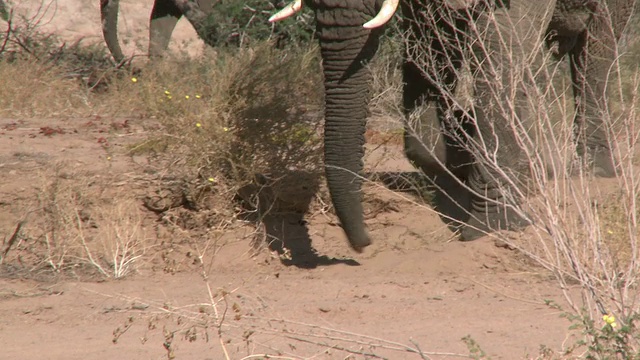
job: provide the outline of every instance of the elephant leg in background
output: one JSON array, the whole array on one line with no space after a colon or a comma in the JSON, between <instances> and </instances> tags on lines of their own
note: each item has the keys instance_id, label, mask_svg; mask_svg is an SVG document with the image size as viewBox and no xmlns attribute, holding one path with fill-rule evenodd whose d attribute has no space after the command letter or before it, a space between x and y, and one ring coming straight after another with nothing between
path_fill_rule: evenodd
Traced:
<instances>
[{"instance_id":1,"label":"elephant leg in background","mask_svg":"<svg viewBox=\"0 0 640 360\"><path fill-rule=\"evenodd\" d=\"M116 62L120 63L124 60L124 56L118 40L118 32L117 30L119 6L119 0L100 0L101 19L103 36L109 50Z\"/></svg>"},{"instance_id":2,"label":"elephant leg in background","mask_svg":"<svg viewBox=\"0 0 640 360\"><path fill-rule=\"evenodd\" d=\"M213 12L214 6L220 2L220 0L198 0L194 2L190 0L172 0L180 11L191 24L198 35L208 46L215 47L218 43L218 33L214 21L209 17Z\"/></svg>"},{"instance_id":3,"label":"elephant leg in background","mask_svg":"<svg viewBox=\"0 0 640 360\"><path fill-rule=\"evenodd\" d=\"M616 40L607 16L595 14L587 30L579 36L575 45L571 50L569 54L576 112L574 123L574 134L578 153L588 166L592 167L595 175L605 177L616 177L616 161L613 148L607 102L607 84L616 56Z\"/></svg>"},{"instance_id":4,"label":"elephant leg in background","mask_svg":"<svg viewBox=\"0 0 640 360\"><path fill-rule=\"evenodd\" d=\"M183 14L173 1L174 0L155 0L150 19L149 32L149 56L152 58L160 56L167 50L172 33L177 23Z\"/></svg>"},{"instance_id":5,"label":"elephant leg in background","mask_svg":"<svg viewBox=\"0 0 640 360\"><path fill-rule=\"evenodd\" d=\"M405 112L405 122L404 143L406 156L427 175L435 176L446 172L444 166L461 179L466 179L471 156L464 143L469 136L464 128L466 122L465 111L457 106L454 97L459 73L463 62L463 55L466 45L463 33L469 20L463 12L452 9L437 0L425 5L403 5L403 12L412 14L411 19L405 19L407 39L407 50L404 55L403 72L403 104Z\"/></svg>"},{"instance_id":6,"label":"elephant leg in background","mask_svg":"<svg viewBox=\"0 0 640 360\"><path fill-rule=\"evenodd\" d=\"M200 37L210 46L215 46L217 36L215 27L208 23L208 16L213 11L213 7L217 0L200 0L196 1L188 0L155 0L150 19L149 32L149 54L152 58L161 56L167 49L173 31L179 19L184 15L191 23ZM116 62L121 63L125 58L118 40L118 22L119 0L100 0L102 27L105 42Z\"/></svg>"},{"instance_id":7,"label":"elephant leg in background","mask_svg":"<svg viewBox=\"0 0 640 360\"><path fill-rule=\"evenodd\" d=\"M466 112L456 105L454 97L458 74L462 66L463 54L465 48L463 32L468 21L467 12L454 10L440 2L435 1L425 5L403 4L403 13L412 15L405 22L405 32L407 36L407 50L404 55L403 72L403 103L405 111L405 121L404 144L406 157L427 176L428 180L436 185L434 208L445 222L449 224L455 229L462 223L468 220L470 207L470 193L465 184L473 157L466 146L466 141L472 134L472 128Z\"/></svg>"},{"instance_id":8,"label":"elephant leg in background","mask_svg":"<svg viewBox=\"0 0 640 360\"><path fill-rule=\"evenodd\" d=\"M551 11L556 3L552 0L525 0L495 1L498 5L491 8L493 1L484 0L487 7L473 24L477 30L468 32L477 35L472 44L473 55L474 89L476 102L474 111L477 129L474 139L474 152L475 159L468 182L473 192L471 202L471 217L461 232L461 240L466 241L476 239L496 230L516 230L529 225L529 221L517 207L521 199L519 189L525 182L523 177L529 175L529 166L517 135L532 125L531 105L527 101L527 89L535 86L535 79L529 79L529 72L525 70L531 60L541 58L541 42L544 34L539 31L546 28L551 18Z\"/></svg>"}]
</instances>

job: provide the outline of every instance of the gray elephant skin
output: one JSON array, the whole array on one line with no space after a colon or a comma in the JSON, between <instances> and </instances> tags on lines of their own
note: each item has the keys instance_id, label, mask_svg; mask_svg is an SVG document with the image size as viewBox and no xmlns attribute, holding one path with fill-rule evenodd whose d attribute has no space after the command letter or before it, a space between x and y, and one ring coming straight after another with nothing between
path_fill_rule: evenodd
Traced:
<instances>
[{"instance_id":1,"label":"gray elephant skin","mask_svg":"<svg viewBox=\"0 0 640 360\"><path fill-rule=\"evenodd\" d=\"M420 44L418 48L407 46L403 64L403 100L405 111L405 153L409 160L426 174L434 176L450 198L454 197L466 216L459 216L461 240L473 240L493 231L522 228L531 223L515 209L520 199L510 195L509 186L489 163L489 157L515 179L528 172L528 165L512 131L498 131L509 128L515 120L523 128L531 118L526 99L526 86L537 86L517 65L541 55L544 40L553 47L558 57L570 58L576 110L574 126L576 147L598 176L614 177L616 162L605 133L609 125L602 111L606 108L606 80L616 56L615 43L631 15L636 0L478 0L462 9L455 0L400 1L406 43ZM323 65L325 92L325 172L334 207L352 249L360 251L372 242L364 224L361 194L365 131L371 76L366 64L376 55L382 28L366 29L362 25L375 16L382 6L382 0L306 0L304 5L314 9ZM456 72L466 51L472 55L474 106L468 111L456 108L446 92L456 87ZM444 131L436 141L422 130L422 125L434 124ZM470 143L482 143L485 148L472 152L467 149ZM502 106L509 106L515 116L507 115ZM494 94L511 94L511 99L501 97Z\"/></svg>"},{"instance_id":2,"label":"gray elephant skin","mask_svg":"<svg viewBox=\"0 0 640 360\"><path fill-rule=\"evenodd\" d=\"M167 50L172 33L177 23L183 15L188 19L200 37L209 45L213 45L211 30L207 25L206 20L213 7L220 0L155 0L150 17L149 32L149 57L159 57ZM103 35L108 48L115 60L119 63L125 59L118 39L117 28L119 8L119 0L101 0L100 4Z\"/></svg>"}]
</instances>

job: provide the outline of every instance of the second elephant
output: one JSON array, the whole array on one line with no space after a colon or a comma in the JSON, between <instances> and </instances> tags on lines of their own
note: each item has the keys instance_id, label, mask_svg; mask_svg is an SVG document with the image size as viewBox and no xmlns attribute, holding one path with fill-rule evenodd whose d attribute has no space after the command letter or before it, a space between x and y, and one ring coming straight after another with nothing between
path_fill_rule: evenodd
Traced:
<instances>
[{"instance_id":1,"label":"second elephant","mask_svg":"<svg viewBox=\"0 0 640 360\"><path fill-rule=\"evenodd\" d=\"M177 23L183 15L188 19L198 34L208 45L213 46L215 42L215 31L207 23L208 14L212 12L213 6L220 0L199 0L195 1L183 0L155 0L150 17L149 32L149 56L154 57L160 56L167 50L172 33ZM120 0L101 0L100 4L103 35L108 48L118 64L125 58L119 43L117 30L119 7Z\"/></svg>"},{"instance_id":2,"label":"second elephant","mask_svg":"<svg viewBox=\"0 0 640 360\"><path fill-rule=\"evenodd\" d=\"M607 74L616 57L615 43L623 26L629 19L636 0L583 1L579 0L406 0L401 2L406 48L403 65L404 105L407 116L405 127L405 153L412 163L428 174L435 175L449 197L453 196L466 215L462 219L461 240L472 240L492 231L520 228L530 223L516 207L522 196L515 185L525 181L528 170L524 147L519 141L518 130L529 128L534 118L527 94L537 86L532 69L544 55L542 45L545 39L555 44L559 55L570 55L576 103L576 143L581 155L589 158L598 175L615 176L614 153L606 138L608 127L605 111ZM334 207L352 248L359 251L371 243L363 221L361 194L365 130L371 75L366 65L377 53L382 28L364 28L363 24L380 12L390 18L389 0L319 0L307 0L315 12L323 66L325 89L325 171ZM450 96L457 83L457 71L465 54L470 54L473 79L474 107L469 111L458 108ZM444 133L435 139L426 130L435 122ZM292 13L299 5L291 5L283 12Z\"/></svg>"}]
</instances>

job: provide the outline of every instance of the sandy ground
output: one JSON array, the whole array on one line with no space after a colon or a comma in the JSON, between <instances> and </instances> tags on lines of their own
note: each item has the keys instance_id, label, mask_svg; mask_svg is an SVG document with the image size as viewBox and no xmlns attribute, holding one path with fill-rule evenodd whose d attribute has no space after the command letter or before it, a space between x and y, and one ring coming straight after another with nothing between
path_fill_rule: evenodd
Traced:
<instances>
[{"instance_id":1,"label":"sandy ground","mask_svg":"<svg viewBox=\"0 0 640 360\"><path fill-rule=\"evenodd\" d=\"M0 280L0 359L170 359L225 359L260 358L259 354L279 355L283 359L446 359L470 354L462 338L468 335L493 359L536 358L541 344L558 351L566 339L569 324L543 302L548 299L562 303L562 292L546 272L533 266L516 252L497 246L487 238L467 244L452 240L452 234L429 208L387 194L391 206L366 221L376 242L362 254L351 253L340 229L322 214L308 217L308 230L316 256L302 264L290 265L264 249L253 257L246 227L227 234L224 245L208 251L203 266L182 266L167 272L158 255L143 265L138 273L122 280L84 281L66 277L17 276L5 267ZM24 209L24 205L38 194L37 180L55 164L62 164L82 181L117 180L118 186L131 192L142 191L134 178L142 172L139 159L123 156L126 145L142 138L153 126L143 119L128 119L128 128L109 135L109 160L102 139L114 123L122 123L123 119L0 119L0 234L8 239ZM60 0L44 15L45 27L69 39L81 37L100 42L98 1ZM144 44L151 1L122 1L121 36L129 38L124 52L133 53L136 44ZM201 47L188 23L180 22L171 47L175 50L186 44L197 53ZM387 149L396 155L375 167L378 171L411 170L398 148ZM172 256L186 263L194 257L187 249L177 247ZM20 1L19 11L32 12L38 1ZM147 214L142 224L151 230L155 225L153 214ZM151 241L161 245L163 238L151 236ZM46 134L44 127L63 130ZM424 351L423 357L411 349ZM372 165L375 154L367 161Z\"/></svg>"}]
</instances>

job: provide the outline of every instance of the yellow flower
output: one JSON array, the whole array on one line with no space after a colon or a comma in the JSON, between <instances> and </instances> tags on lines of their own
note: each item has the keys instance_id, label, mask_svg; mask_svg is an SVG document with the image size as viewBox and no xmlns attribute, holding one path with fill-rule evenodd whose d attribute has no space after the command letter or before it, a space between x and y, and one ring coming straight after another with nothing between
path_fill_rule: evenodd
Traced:
<instances>
[{"instance_id":1,"label":"yellow flower","mask_svg":"<svg viewBox=\"0 0 640 360\"><path fill-rule=\"evenodd\" d=\"M223 127L223 131L226 132L230 131L229 130L229 128L227 127Z\"/></svg>"},{"instance_id":2,"label":"yellow flower","mask_svg":"<svg viewBox=\"0 0 640 360\"><path fill-rule=\"evenodd\" d=\"M197 94L194 96L198 99L202 98L201 97L201 95Z\"/></svg>"},{"instance_id":3,"label":"yellow flower","mask_svg":"<svg viewBox=\"0 0 640 360\"><path fill-rule=\"evenodd\" d=\"M210 177L209 176L208 181L212 183L217 181L216 180L216 179L212 177Z\"/></svg>"},{"instance_id":4,"label":"yellow flower","mask_svg":"<svg viewBox=\"0 0 640 360\"><path fill-rule=\"evenodd\" d=\"M110 161L112 159L111 156L107 156L107 160Z\"/></svg>"},{"instance_id":5,"label":"yellow flower","mask_svg":"<svg viewBox=\"0 0 640 360\"><path fill-rule=\"evenodd\" d=\"M612 327L616 327L617 325L618 324L614 321L616 320L614 316L612 315L607 314L603 316L603 320L604 320L606 324L610 325Z\"/></svg>"},{"instance_id":6,"label":"yellow flower","mask_svg":"<svg viewBox=\"0 0 640 360\"><path fill-rule=\"evenodd\" d=\"M185 95L185 99L188 99L186 100L190 99L190 96L189 95Z\"/></svg>"},{"instance_id":7,"label":"yellow flower","mask_svg":"<svg viewBox=\"0 0 640 360\"><path fill-rule=\"evenodd\" d=\"M607 233L611 235L614 233L611 229L607 229Z\"/></svg>"},{"instance_id":8,"label":"yellow flower","mask_svg":"<svg viewBox=\"0 0 640 360\"><path fill-rule=\"evenodd\" d=\"M172 96L171 95L167 95L167 99L170 99L168 100L172 99Z\"/></svg>"},{"instance_id":9,"label":"yellow flower","mask_svg":"<svg viewBox=\"0 0 640 360\"><path fill-rule=\"evenodd\" d=\"M164 94L168 96L170 95L170 92L167 90L166 91L165 89Z\"/></svg>"},{"instance_id":10,"label":"yellow flower","mask_svg":"<svg viewBox=\"0 0 640 360\"><path fill-rule=\"evenodd\" d=\"M136 77L132 77L131 80L133 83L137 83L138 79Z\"/></svg>"},{"instance_id":11,"label":"yellow flower","mask_svg":"<svg viewBox=\"0 0 640 360\"><path fill-rule=\"evenodd\" d=\"M196 127L200 128L201 126L202 128L202 124L200 123L196 123Z\"/></svg>"}]
</instances>

